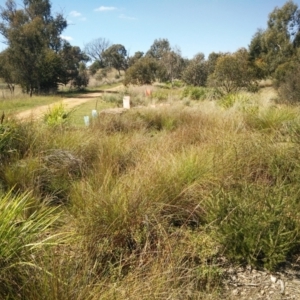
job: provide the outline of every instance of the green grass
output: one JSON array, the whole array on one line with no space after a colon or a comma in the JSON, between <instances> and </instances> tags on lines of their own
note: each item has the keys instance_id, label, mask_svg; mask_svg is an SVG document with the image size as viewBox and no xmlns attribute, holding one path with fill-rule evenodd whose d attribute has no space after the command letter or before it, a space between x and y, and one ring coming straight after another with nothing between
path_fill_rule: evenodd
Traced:
<instances>
[{"instance_id":1,"label":"green grass","mask_svg":"<svg viewBox=\"0 0 300 300\"><path fill-rule=\"evenodd\" d=\"M3 111L8 114L13 113L19 112L25 110L44 105L52 104L61 100L61 97L57 96L35 96L31 97L27 96L19 96L19 97L8 99L0 99L0 111Z\"/></svg>"},{"instance_id":2,"label":"green grass","mask_svg":"<svg viewBox=\"0 0 300 300\"><path fill-rule=\"evenodd\" d=\"M70 117L70 124L76 126L85 126L84 120L84 116L89 116L91 123L93 119L92 114L92 110L96 110L98 114L99 114L101 110L109 108L116 107L117 106L113 104L115 103L108 103L103 101L101 97L96 99L92 100L78 106L72 110Z\"/></svg>"}]
</instances>

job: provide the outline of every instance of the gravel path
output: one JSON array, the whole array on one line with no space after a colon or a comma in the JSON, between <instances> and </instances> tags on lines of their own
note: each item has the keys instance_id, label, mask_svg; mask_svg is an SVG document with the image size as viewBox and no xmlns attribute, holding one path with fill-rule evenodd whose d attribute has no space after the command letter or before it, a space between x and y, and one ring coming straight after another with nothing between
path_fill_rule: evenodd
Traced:
<instances>
[{"instance_id":1,"label":"gravel path","mask_svg":"<svg viewBox=\"0 0 300 300\"><path fill-rule=\"evenodd\" d=\"M44 115L52 107L60 103L62 103L66 109L71 109L87 102L93 100L98 97L100 97L107 92L107 93L111 92L115 92L122 89L122 86L117 86L117 87L101 92L97 92L85 94L78 97L70 98L66 98L56 102L48 105L44 105L40 106L27 110L21 112L16 114L15 117L19 119L26 119L30 118L33 119L37 119Z\"/></svg>"}]
</instances>

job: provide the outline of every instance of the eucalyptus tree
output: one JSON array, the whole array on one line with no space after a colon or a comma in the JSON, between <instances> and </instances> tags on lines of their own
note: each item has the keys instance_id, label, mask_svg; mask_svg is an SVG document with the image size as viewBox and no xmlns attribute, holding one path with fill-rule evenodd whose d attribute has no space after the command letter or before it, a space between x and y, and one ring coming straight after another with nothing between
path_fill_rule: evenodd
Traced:
<instances>
[{"instance_id":1,"label":"eucalyptus tree","mask_svg":"<svg viewBox=\"0 0 300 300\"><path fill-rule=\"evenodd\" d=\"M0 53L0 78L2 78L5 82L7 85L7 86L12 94L14 93L15 85L16 80L15 71L12 66L9 62L9 54L7 50L5 50Z\"/></svg>"},{"instance_id":2,"label":"eucalyptus tree","mask_svg":"<svg viewBox=\"0 0 300 300\"><path fill-rule=\"evenodd\" d=\"M61 37L61 34L67 26L67 22L61 13L53 16L51 10L51 5L49 0L22 0L23 4L20 9L15 0L7 0L4 7L0 7L0 34L4 37L7 48L5 54L10 66L8 69L13 70L13 76L15 83L20 84L24 91L32 95L33 92L46 92L57 89L59 83L61 83L62 73L69 71L64 68L65 64L62 53L66 44Z\"/></svg>"},{"instance_id":3,"label":"eucalyptus tree","mask_svg":"<svg viewBox=\"0 0 300 300\"><path fill-rule=\"evenodd\" d=\"M102 55L104 63L104 65L108 67L112 67L119 71L119 75L121 70L125 71L128 67L128 60L127 51L125 47L123 45L119 44L114 44L108 48L104 51Z\"/></svg>"},{"instance_id":4,"label":"eucalyptus tree","mask_svg":"<svg viewBox=\"0 0 300 300\"><path fill-rule=\"evenodd\" d=\"M216 62L215 71L209 76L208 81L210 86L217 88L220 92L224 94L237 92L239 90L245 88L252 90L256 87L255 74L249 60L249 53L244 47L233 53L228 53L219 57Z\"/></svg>"},{"instance_id":5,"label":"eucalyptus tree","mask_svg":"<svg viewBox=\"0 0 300 300\"><path fill-rule=\"evenodd\" d=\"M174 79L178 79L180 78L185 65L184 60L181 55L181 51L177 47L173 47L175 48L172 48L168 51L164 52L161 58L160 63L162 67L163 73L165 76L165 78L162 77L161 79L165 79L171 81L171 84L173 84Z\"/></svg>"},{"instance_id":6,"label":"eucalyptus tree","mask_svg":"<svg viewBox=\"0 0 300 300\"><path fill-rule=\"evenodd\" d=\"M133 65L131 65L126 71L125 76L124 85L132 84L136 85L151 84L155 81L157 77L157 73L158 73L160 69L160 65L158 63L154 58L147 56L139 58Z\"/></svg>"},{"instance_id":7,"label":"eucalyptus tree","mask_svg":"<svg viewBox=\"0 0 300 300\"><path fill-rule=\"evenodd\" d=\"M138 51L134 53L134 55L129 57L128 60L128 67L131 67L133 65L140 59L144 56L144 52L140 51Z\"/></svg>"},{"instance_id":8,"label":"eucalyptus tree","mask_svg":"<svg viewBox=\"0 0 300 300\"><path fill-rule=\"evenodd\" d=\"M300 11L297 4L292 1L287 1L281 8L277 7L270 13L267 25L267 29L258 29L258 30L253 37L249 46L250 58L257 66L261 68L261 73L267 76L273 76L279 66L293 60L300 45Z\"/></svg>"},{"instance_id":9,"label":"eucalyptus tree","mask_svg":"<svg viewBox=\"0 0 300 300\"><path fill-rule=\"evenodd\" d=\"M181 55L181 50L177 47L171 47L170 43L168 39L155 39L149 50L147 51L145 56L156 60L159 65L159 70L157 73L157 79L161 81L169 81L173 82L173 80L180 77L185 65L185 62Z\"/></svg>"},{"instance_id":10,"label":"eucalyptus tree","mask_svg":"<svg viewBox=\"0 0 300 300\"><path fill-rule=\"evenodd\" d=\"M188 65L183 72L182 76L182 80L186 83L190 85L199 86L205 86L206 84L207 79L208 75L208 62L206 61L203 53L199 53L191 60L190 60Z\"/></svg>"},{"instance_id":11,"label":"eucalyptus tree","mask_svg":"<svg viewBox=\"0 0 300 300\"><path fill-rule=\"evenodd\" d=\"M155 39L149 50L147 51L146 56L152 57L153 58L159 60L164 56L164 54L172 50L171 49L170 42L169 43L168 39Z\"/></svg>"}]
</instances>

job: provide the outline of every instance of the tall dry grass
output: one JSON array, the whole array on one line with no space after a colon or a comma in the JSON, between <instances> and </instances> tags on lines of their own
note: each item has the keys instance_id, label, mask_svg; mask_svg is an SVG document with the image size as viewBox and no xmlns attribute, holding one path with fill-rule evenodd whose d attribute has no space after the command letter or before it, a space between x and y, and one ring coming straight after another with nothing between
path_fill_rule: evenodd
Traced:
<instances>
[{"instance_id":1,"label":"tall dry grass","mask_svg":"<svg viewBox=\"0 0 300 300\"><path fill-rule=\"evenodd\" d=\"M61 227L52 228L49 234L65 232L70 238L63 243L57 240L53 249L43 248L34 257L34 263L40 267L26 269L24 274L31 272L30 282L20 280L18 292L9 291L10 298L45 299L184 299L220 299L223 287L224 265L224 255L230 263L247 264L272 270L292 257L299 249L299 155L299 134L300 122L297 108L274 104L262 105L261 99L249 96L249 101L242 96L235 97L233 105L222 105L217 101L202 101L187 107L180 99L170 107L154 108L136 108L119 115L101 115L85 128L78 128L65 123L57 130L46 124L23 123L3 124L0 137L1 155L1 193L14 192L31 192L36 202L53 208L59 204ZM0 279L0 283L7 282L17 274L13 270ZM24 256L24 261L32 262L30 257Z\"/></svg>"}]
</instances>

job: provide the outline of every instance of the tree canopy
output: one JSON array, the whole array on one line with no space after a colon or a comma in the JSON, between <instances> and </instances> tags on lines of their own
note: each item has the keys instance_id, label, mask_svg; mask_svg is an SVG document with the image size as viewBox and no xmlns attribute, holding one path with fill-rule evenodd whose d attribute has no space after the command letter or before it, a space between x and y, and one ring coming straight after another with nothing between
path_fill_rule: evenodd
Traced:
<instances>
[{"instance_id":1,"label":"tree canopy","mask_svg":"<svg viewBox=\"0 0 300 300\"><path fill-rule=\"evenodd\" d=\"M13 93L15 84L19 84L26 93L44 93L56 90L60 84L70 84L80 88L88 83L88 74L95 75L100 68L104 73L112 67L119 71L126 71L125 84L131 83L138 84L151 83L156 80L162 82L171 82L175 79L180 79L188 85L201 86L209 85L217 87L224 92L233 92L242 88L251 88L257 79L271 77L278 87L285 83L285 90L293 88L288 83L288 78L293 78L293 72L299 73L300 49L300 10L297 4L291 0L287 1L282 7L275 7L269 16L266 29L258 29L250 42L248 49L241 49L233 53L212 52L206 60L201 51L191 59L183 58L178 47L173 47L167 38L155 39L147 52L137 51L131 57L123 44L112 44L108 39L98 38L85 45L84 51L62 39L61 35L67 26L67 22L63 15L52 13L50 0L20 0L21 6L14 0L6 0L5 6L0 7L0 34L4 37L7 48L0 53L0 76ZM92 64L87 69L86 62L90 60Z\"/></svg>"},{"instance_id":2,"label":"tree canopy","mask_svg":"<svg viewBox=\"0 0 300 300\"><path fill-rule=\"evenodd\" d=\"M159 60L160 59L164 56L163 55L171 50L170 44L168 40L169 39L155 39L149 50L147 51L146 56L148 56Z\"/></svg>"},{"instance_id":3,"label":"tree canopy","mask_svg":"<svg viewBox=\"0 0 300 300\"><path fill-rule=\"evenodd\" d=\"M112 67L119 71L119 75L121 70L126 70L127 68L127 51L125 47L123 45L119 44L114 44L108 48L104 51L102 55L104 62L105 66Z\"/></svg>"},{"instance_id":4,"label":"tree canopy","mask_svg":"<svg viewBox=\"0 0 300 300\"><path fill-rule=\"evenodd\" d=\"M297 5L292 1L288 1L280 8L277 7L270 13L266 30L259 29L254 35L249 46L250 58L261 70L260 74L267 76L273 76L279 66L289 61L293 60L296 50L300 45L300 11Z\"/></svg>"},{"instance_id":5,"label":"tree canopy","mask_svg":"<svg viewBox=\"0 0 300 300\"><path fill-rule=\"evenodd\" d=\"M195 55L193 59L191 60L186 68L183 72L182 78L184 82L190 85L199 86L205 86L206 84L208 73L208 62L206 61L203 53L198 53L200 54Z\"/></svg>"},{"instance_id":6,"label":"tree canopy","mask_svg":"<svg viewBox=\"0 0 300 300\"><path fill-rule=\"evenodd\" d=\"M155 59L151 57L143 57L139 59L133 64L133 65L129 67L125 74L125 78L124 83L125 85L132 84L142 85L145 84L151 84L155 81L157 77L157 73L159 70L159 65Z\"/></svg>"},{"instance_id":7,"label":"tree canopy","mask_svg":"<svg viewBox=\"0 0 300 300\"><path fill-rule=\"evenodd\" d=\"M103 53L111 46L112 46L111 42L107 39L103 38L98 38L94 40L85 45L84 50L85 53L89 56L92 61L96 62L96 63L99 67L104 67L104 62Z\"/></svg>"},{"instance_id":8,"label":"tree canopy","mask_svg":"<svg viewBox=\"0 0 300 300\"><path fill-rule=\"evenodd\" d=\"M21 85L24 91L31 94L35 92L47 92L51 90L56 90L60 83L66 83L66 73L76 75L76 73L71 71L79 64L77 60L65 62L66 57L65 54L66 48L71 48L73 47L60 37L62 32L67 26L67 22L61 13L54 16L51 13L51 5L49 0L23 0L23 7L19 8L14 0L7 0L5 6L0 8L0 32L5 39L7 46L4 54L8 63L2 71L2 76L8 82L12 80L16 83ZM11 73L9 76L3 76L3 71ZM80 60L85 60L88 58L81 55Z\"/></svg>"},{"instance_id":9,"label":"tree canopy","mask_svg":"<svg viewBox=\"0 0 300 300\"><path fill-rule=\"evenodd\" d=\"M242 88L246 88L250 89L255 82L255 77L249 60L249 56L248 52L244 47L232 54L230 53L221 56L217 59L215 69L213 73L209 77L209 82L211 86L218 88L221 93L232 93L237 91Z\"/></svg>"}]
</instances>

